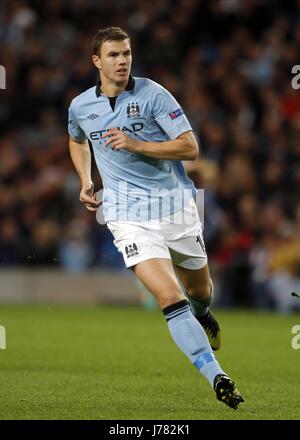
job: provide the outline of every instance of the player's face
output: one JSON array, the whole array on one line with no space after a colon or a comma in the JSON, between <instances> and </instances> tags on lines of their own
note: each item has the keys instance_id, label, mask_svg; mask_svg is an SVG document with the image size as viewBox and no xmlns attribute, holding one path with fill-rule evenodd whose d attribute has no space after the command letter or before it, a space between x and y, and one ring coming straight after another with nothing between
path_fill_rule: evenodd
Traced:
<instances>
[{"instance_id":1,"label":"player's face","mask_svg":"<svg viewBox=\"0 0 300 440\"><path fill-rule=\"evenodd\" d=\"M101 49L101 53L99 59L99 65L101 76L104 76L112 82L114 82L117 84L121 84L127 82L130 74L131 69L132 57L130 43L128 39L121 41L107 41L102 44Z\"/></svg>"}]
</instances>

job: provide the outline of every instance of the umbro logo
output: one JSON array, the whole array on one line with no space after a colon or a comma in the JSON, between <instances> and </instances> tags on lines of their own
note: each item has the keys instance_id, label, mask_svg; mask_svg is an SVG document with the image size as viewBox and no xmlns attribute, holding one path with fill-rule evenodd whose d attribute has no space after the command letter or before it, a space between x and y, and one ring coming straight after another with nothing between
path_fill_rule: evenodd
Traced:
<instances>
[{"instance_id":1,"label":"umbro logo","mask_svg":"<svg viewBox=\"0 0 300 440\"><path fill-rule=\"evenodd\" d=\"M125 246L125 251L128 259L129 258L133 256L138 255L138 249L136 243L134 243Z\"/></svg>"},{"instance_id":2,"label":"umbro logo","mask_svg":"<svg viewBox=\"0 0 300 440\"><path fill-rule=\"evenodd\" d=\"M94 113L93 113L89 115L88 114L87 118L93 120L97 118L98 117L100 116Z\"/></svg>"}]
</instances>

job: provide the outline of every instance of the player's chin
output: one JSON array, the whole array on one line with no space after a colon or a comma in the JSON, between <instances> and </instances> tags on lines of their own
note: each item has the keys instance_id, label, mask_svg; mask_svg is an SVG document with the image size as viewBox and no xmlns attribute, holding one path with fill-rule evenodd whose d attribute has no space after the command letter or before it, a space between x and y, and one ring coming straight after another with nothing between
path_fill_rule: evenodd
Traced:
<instances>
[{"instance_id":1,"label":"player's chin","mask_svg":"<svg viewBox=\"0 0 300 440\"><path fill-rule=\"evenodd\" d=\"M121 85L127 82L128 82L129 78L129 73L127 72L123 74L119 73L119 75L117 72L115 80L118 85Z\"/></svg>"}]
</instances>

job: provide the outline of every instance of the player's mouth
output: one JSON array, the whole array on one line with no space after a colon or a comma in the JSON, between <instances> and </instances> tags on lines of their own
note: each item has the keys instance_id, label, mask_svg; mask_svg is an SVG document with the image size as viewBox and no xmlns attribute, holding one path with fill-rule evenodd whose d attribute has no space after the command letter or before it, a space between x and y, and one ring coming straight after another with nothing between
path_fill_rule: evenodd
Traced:
<instances>
[{"instance_id":1,"label":"player's mouth","mask_svg":"<svg viewBox=\"0 0 300 440\"><path fill-rule=\"evenodd\" d=\"M124 76L127 75L127 69L123 68L118 70L117 69L117 74Z\"/></svg>"}]
</instances>

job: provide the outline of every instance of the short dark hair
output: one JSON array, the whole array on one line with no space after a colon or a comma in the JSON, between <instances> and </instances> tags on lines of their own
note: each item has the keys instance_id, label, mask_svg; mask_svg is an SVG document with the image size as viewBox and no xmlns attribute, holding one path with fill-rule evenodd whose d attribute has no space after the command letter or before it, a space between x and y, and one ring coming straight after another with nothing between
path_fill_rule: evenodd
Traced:
<instances>
[{"instance_id":1,"label":"short dark hair","mask_svg":"<svg viewBox=\"0 0 300 440\"><path fill-rule=\"evenodd\" d=\"M100 52L102 44L106 41L122 41L129 38L128 34L122 29L119 27L109 27L102 29L98 29L94 37L93 42L93 54L96 55L100 55Z\"/></svg>"}]
</instances>

